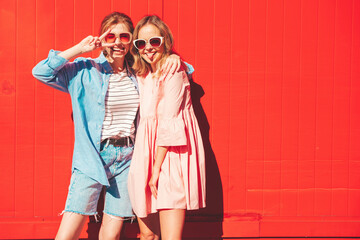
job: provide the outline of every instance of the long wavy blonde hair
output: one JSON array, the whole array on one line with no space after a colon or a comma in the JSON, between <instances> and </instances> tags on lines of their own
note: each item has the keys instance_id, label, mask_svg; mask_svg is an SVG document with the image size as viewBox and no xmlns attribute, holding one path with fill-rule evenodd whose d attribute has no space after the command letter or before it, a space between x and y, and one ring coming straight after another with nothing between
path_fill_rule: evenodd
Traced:
<instances>
[{"instance_id":1,"label":"long wavy blonde hair","mask_svg":"<svg viewBox=\"0 0 360 240\"><path fill-rule=\"evenodd\" d=\"M165 61L168 56L174 53L173 46L173 36L168 26L156 15L149 15L142 18L138 23L135 28L133 35L133 40L137 39L140 29L146 25L150 24L155 26L159 30L162 37L164 37L163 43L164 47L163 53L160 59L157 64L158 70ZM138 50L132 45L130 51L134 57L134 61L133 68L136 74L140 76L143 76L147 74L151 71L151 65L141 58Z\"/></svg>"}]
</instances>

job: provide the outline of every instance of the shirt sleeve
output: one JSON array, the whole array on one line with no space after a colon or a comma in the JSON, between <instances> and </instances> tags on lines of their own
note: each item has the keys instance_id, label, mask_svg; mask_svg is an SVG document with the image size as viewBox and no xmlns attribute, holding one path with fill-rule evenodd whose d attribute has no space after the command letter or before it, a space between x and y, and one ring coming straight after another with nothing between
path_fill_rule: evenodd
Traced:
<instances>
[{"instance_id":1,"label":"shirt sleeve","mask_svg":"<svg viewBox=\"0 0 360 240\"><path fill-rule=\"evenodd\" d=\"M173 74L166 76L163 82L163 106L158 114L157 146L182 146L187 144L187 140L186 136L184 118L183 120L182 110L184 107L184 95L186 87L189 85L185 71L180 71Z\"/></svg>"},{"instance_id":2,"label":"shirt sleeve","mask_svg":"<svg viewBox=\"0 0 360 240\"><path fill-rule=\"evenodd\" d=\"M58 55L59 51L50 50L47 58L41 61L33 68L32 73L35 78L44 83L56 89L60 90L64 92L68 92L68 87L69 81L72 77L71 76L75 74L76 69L73 63L69 63L69 61L62 57Z\"/></svg>"}]
</instances>

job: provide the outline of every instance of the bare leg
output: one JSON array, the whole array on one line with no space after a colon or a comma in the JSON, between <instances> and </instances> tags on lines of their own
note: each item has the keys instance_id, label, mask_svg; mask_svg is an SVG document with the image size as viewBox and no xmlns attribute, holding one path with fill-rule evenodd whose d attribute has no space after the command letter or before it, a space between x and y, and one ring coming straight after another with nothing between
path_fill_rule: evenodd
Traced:
<instances>
[{"instance_id":1,"label":"bare leg","mask_svg":"<svg viewBox=\"0 0 360 240\"><path fill-rule=\"evenodd\" d=\"M120 239L121 230L123 225L123 218L109 215L104 213L102 221L102 223L99 234L99 240L116 240Z\"/></svg>"},{"instance_id":2,"label":"bare leg","mask_svg":"<svg viewBox=\"0 0 360 240\"><path fill-rule=\"evenodd\" d=\"M163 240L181 240L182 238L182 233L184 225L185 217L185 209L173 209L169 210L161 210L159 214L160 218L161 235Z\"/></svg>"},{"instance_id":3,"label":"bare leg","mask_svg":"<svg viewBox=\"0 0 360 240\"><path fill-rule=\"evenodd\" d=\"M137 218L138 220L140 231L140 240L159 240L160 232L159 217L158 213L154 213L156 214L151 214L149 215L145 218Z\"/></svg>"},{"instance_id":4,"label":"bare leg","mask_svg":"<svg viewBox=\"0 0 360 240\"><path fill-rule=\"evenodd\" d=\"M77 240L79 237L85 223L88 217L88 216L75 213L71 212L65 212L63 215L59 229L57 234L55 240Z\"/></svg>"}]
</instances>

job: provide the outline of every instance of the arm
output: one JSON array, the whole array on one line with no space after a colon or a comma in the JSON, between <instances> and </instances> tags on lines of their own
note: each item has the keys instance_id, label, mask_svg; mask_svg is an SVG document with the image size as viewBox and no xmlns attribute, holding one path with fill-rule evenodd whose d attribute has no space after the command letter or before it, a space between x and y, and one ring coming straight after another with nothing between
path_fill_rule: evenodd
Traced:
<instances>
[{"instance_id":1,"label":"arm","mask_svg":"<svg viewBox=\"0 0 360 240\"><path fill-rule=\"evenodd\" d=\"M69 82L77 72L76 67L74 63L69 63L70 59L84 53L92 51L101 46L106 45L101 43L101 41L106 35L110 30L108 30L100 37L95 37L89 36L85 38L79 43L72 47L62 52L50 50L48 58L38 63L32 70L33 76L44 83L61 91L68 92L68 86Z\"/></svg>"},{"instance_id":2,"label":"arm","mask_svg":"<svg viewBox=\"0 0 360 240\"><path fill-rule=\"evenodd\" d=\"M70 48L60 53L59 54L59 55L67 60L69 60L80 55L85 53L90 52L100 47L110 47L115 45L115 43L103 43L102 41L105 37L111 30L112 29L108 29L106 32L99 37L88 36L81 41L81 42Z\"/></svg>"},{"instance_id":3,"label":"arm","mask_svg":"<svg viewBox=\"0 0 360 240\"><path fill-rule=\"evenodd\" d=\"M168 150L168 147L162 146L158 146L156 149L155 159L152 174L152 176L149 182L149 184L151 191L155 198L157 198L157 185L160 173L161 167L162 164L165 158L166 154Z\"/></svg>"},{"instance_id":4,"label":"arm","mask_svg":"<svg viewBox=\"0 0 360 240\"><path fill-rule=\"evenodd\" d=\"M161 67L160 72L164 74L172 74L180 70L181 66L185 69L187 74L190 79L191 77L191 76L194 71L194 70L193 66L186 62L183 62L180 57L180 56L176 54L172 54L167 58L165 62Z\"/></svg>"},{"instance_id":5,"label":"arm","mask_svg":"<svg viewBox=\"0 0 360 240\"><path fill-rule=\"evenodd\" d=\"M163 89L162 98L163 103L161 111L162 112L158 112L158 120L159 122L157 132L157 137L156 142L157 146L182 146L187 144L187 140L185 132L185 127L183 117L181 113L182 111L184 100L184 95L187 83L189 85L186 74L183 70L177 72L174 74L168 74L164 80L160 80Z\"/></svg>"},{"instance_id":6,"label":"arm","mask_svg":"<svg viewBox=\"0 0 360 240\"><path fill-rule=\"evenodd\" d=\"M163 82L163 101L164 107L159 114L158 133L157 133L155 158L153 166L151 179L149 181L149 187L154 197L157 198L157 186L162 164L170 146L182 146L187 144L184 121L181 112L181 108L184 100L185 82L186 75L184 71L174 73L174 75L169 75Z\"/></svg>"}]
</instances>

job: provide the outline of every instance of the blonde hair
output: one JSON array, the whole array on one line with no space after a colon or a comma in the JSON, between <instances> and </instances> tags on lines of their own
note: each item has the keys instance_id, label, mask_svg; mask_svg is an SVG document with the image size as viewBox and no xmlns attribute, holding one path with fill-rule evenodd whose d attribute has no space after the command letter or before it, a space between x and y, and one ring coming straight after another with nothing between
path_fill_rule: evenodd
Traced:
<instances>
[{"instance_id":1,"label":"blonde hair","mask_svg":"<svg viewBox=\"0 0 360 240\"><path fill-rule=\"evenodd\" d=\"M134 30L134 26L132 21L130 17L123 13L117 12L115 11L104 17L101 24L100 28L99 35L100 36L110 28L111 26L116 25L121 23L125 25L129 30L132 34ZM133 58L130 52L130 51L126 54L125 58L130 65L132 64L133 60ZM106 50L104 48L103 53L106 57L107 53Z\"/></svg>"},{"instance_id":2,"label":"blonde hair","mask_svg":"<svg viewBox=\"0 0 360 240\"><path fill-rule=\"evenodd\" d=\"M135 28L133 35L133 40L137 39L140 29L146 25L150 24L156 27L160 32L160 36L164 37L163 44L164 51L160 59L157 64L157 68L160 68L165 61L167 57L173 53L173 36L169 28L158 16L154 15L149 15L142 18L138 23ZM132 45L130 53L131 52L134 58L133 68L136 74L141 76L145 75L151 71L151 67L149 63L142 59L137 49Z\"/></svg>"}]
</instances>

